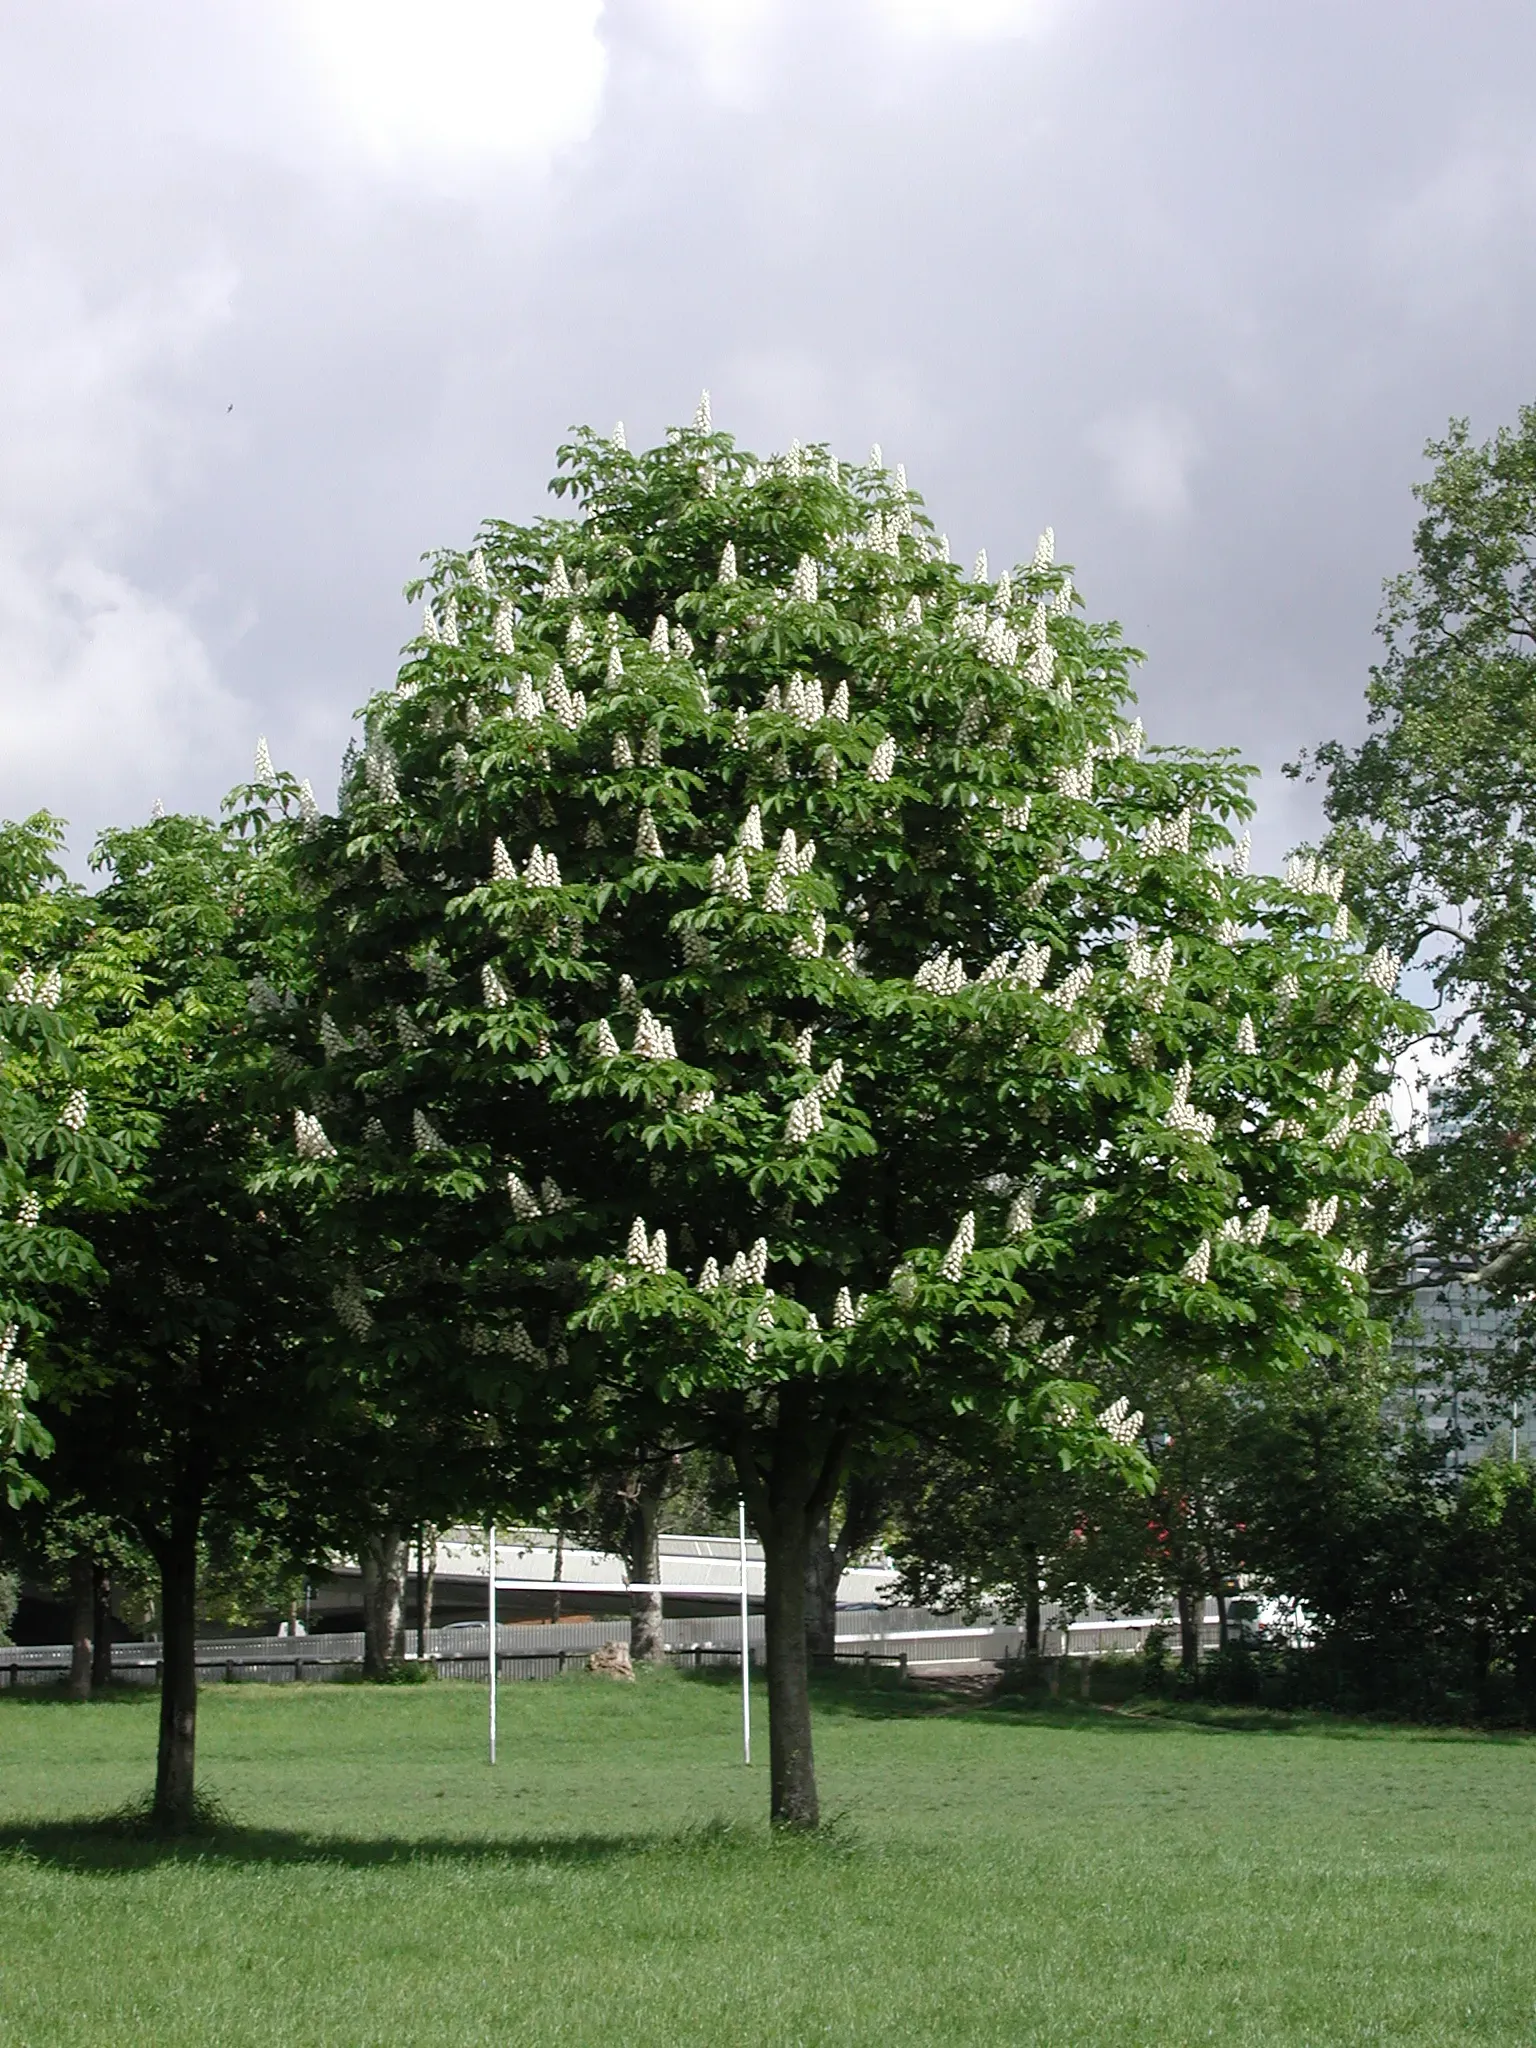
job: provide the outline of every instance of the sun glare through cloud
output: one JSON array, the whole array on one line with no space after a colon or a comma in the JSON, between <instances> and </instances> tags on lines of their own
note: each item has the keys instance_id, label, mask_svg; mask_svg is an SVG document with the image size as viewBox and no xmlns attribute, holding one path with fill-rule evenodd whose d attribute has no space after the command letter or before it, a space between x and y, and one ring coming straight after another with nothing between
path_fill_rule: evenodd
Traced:
<instances>
[{"instance_id":1,"label":"sun glare through cloud","mask_svg":"<svg viewBox=\"0 0 1536 2048\"><path fill-rule=\"evenodd\" d=\"M294 33L357 142L383 165L401 168L426 160L440 164L498 160L536 168L557 150L591 132L605 78L605 50L598 33L603 0L442 0L426 11L413 0L300 0L290 14Z\"/></svg>"}]
</instances>

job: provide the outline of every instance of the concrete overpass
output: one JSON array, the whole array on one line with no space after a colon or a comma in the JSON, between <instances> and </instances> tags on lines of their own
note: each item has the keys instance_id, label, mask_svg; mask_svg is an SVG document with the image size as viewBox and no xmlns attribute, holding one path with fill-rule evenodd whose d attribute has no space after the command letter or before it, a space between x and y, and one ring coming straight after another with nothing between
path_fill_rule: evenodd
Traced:
<instances>
[{"instance_id":1,"label":"concrete overpass","mask_svg":"<svg viewBox=\"0 0 1536 2048\"><path fill-rule=\"evenodd\" d=\"M504 1622L552 1617L557 1599L562 1617L569 1620L628 1612L625 1566L619 1556L560 1541L553 1532L510 1528L497 1536L498 1618ZM674 1535L659 1538L664 1613L677 1616L733 1613L739 1600L739 1544L734 1537ZM459 1528L445 1532L435 1546L434 1621L442 1627L459 1617L482 1619L486 1610L488 1559L485 1531ZM352 1559L336 1559L329 1580L316 1586L309 1602L310 1627L356 1626L361 1607L358 1566ZM838 1583L839 1607L871 1607L890 1595L896 1579L892 1566L883 1558L847 1569ZM750 1540L747 1546L749 1599L760 1607L765 1586L762 1547ZM414 1615L416 1555L413 1546L406 1614Z\"/></svg>"}]
</instances>

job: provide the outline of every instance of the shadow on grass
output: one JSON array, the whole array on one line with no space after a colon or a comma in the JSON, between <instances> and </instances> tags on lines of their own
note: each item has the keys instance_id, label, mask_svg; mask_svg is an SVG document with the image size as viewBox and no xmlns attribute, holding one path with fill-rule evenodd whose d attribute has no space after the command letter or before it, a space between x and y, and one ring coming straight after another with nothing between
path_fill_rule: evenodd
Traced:
<instances>
[{"instance_id":1,"label":"shadow on grass","mask_svg":"<svg viewBox=\"0 0 1536 2048\"><path fill-rule=\"evenodd\" d=\"M158 1711L158 1688L148 1685L118 1684L94 1689L89 1698L83 1701L72 1697L67 1690L67 1680L62 1678L55 1683L20 1686L7 1686L0 1690L0 1711L19 1711L31 1707L67 1709L97 1705L147 1705Z\"/></svg>"},{"instance_id":2,"label":"shadow on grass","mask_svg":"<svg viewBox=\"0 0 1536 2048\"><path fill-rule=\"evenodd\" d=\"M502 1865L590 1866L682 1844L683 1837L660 1834L547 1836L518 1839L344 1837L227 1824L168 1838L151 1835L115 1816L0 1826L0 1858L11 1856L79 1874L145 1871L171 1864L301 1866L305 1865L377 1869L443 1860Z\"/></svg>"},{"instance_id":3,"label":"shadow on grass","mask_svg":"<svg viewBox=\"0 0 1536 2048\"><path fill-rule=\"evenodd\" d=\"M663 1831L494 1838L309 1835L287 1830L225 1824L173 1837L157 1837L119 1816L12 1824L0 1827L0 1859L11 1857L83 1875L139 1872L176 1864L387 1869L429 1862L551 1868L591 1867L666 1851L686 1853L765 1845L768 1837L725 1823L670 1833Z\"/></svg>"},{"instance_id":4,"label":"shadow on grass","mask_svg":"<svg viewBox=\"0 0 1536 2048\"><path fill-rule=\"evenodd\" d=\"M497 1838L306 1835L296 1831L243 1826L229 1819L180 1836L158 1836L145 1830L142 1809L129 1809L112 1815L0 1825L0 1864L10 1858L74 1874L109 1876L139 1873L175 1865L386 1870L430 1863L531 1870L591 1869L640 1858L671 1856L702 1862L845 1860L858 1848L858 1837L839 1815L813 1833L785 1833L721 1818L676 1830L517 1836Z\"/></svg>"},{"instance_id":5,"label":"shadow on grass","mask_svg":"<svg viewBox=\"0 0 1536 2048\"><path fill-rule=\"evenodd\" d=\"M893 1671L853 1669L815 1673L811 1683L813 1706L819 1716L882 1721L964 1720L994 1725L1026 1725L1110 1738L1154 1737L1182 1731L1213 1736L1313 1737L1352 1742L1398 1739L1432 1743L1497 1743L1517 1745L1532 1742L1532 1731L1407 1722L1396 1718L1332 1713L1323 1709L1291 1710L1139 1696L1112 1702L1053 1697L1046 1693L970 1693L911 1683ZM730 1675L704 1672L686 1682L706 1684L737 1683Z\"/></svg>"}]
</instances>

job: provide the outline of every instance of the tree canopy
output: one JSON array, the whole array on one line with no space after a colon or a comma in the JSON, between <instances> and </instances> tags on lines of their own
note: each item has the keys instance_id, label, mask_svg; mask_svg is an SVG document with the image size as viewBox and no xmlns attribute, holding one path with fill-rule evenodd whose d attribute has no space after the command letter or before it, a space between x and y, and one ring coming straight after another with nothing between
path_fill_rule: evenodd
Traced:
<instances>
[{"instance_id":1,"label":"tree canopy","mask_svg":"<svg viewBox=\"0 0 1536 2048\"><path fill-rule=\"evenodd\" d=\"M1358 747L1331 740L1291 772L1322 775L1330 831L1326 858L1342 863L1371 930L1430 978L1437 1009L1425 1051L1434 1080L1430 1118L1414 1136L1412 1190L1395 1221L1400 1285L1469 1279L1510 1303L1527 1295L1536 1254L1533 1065L1536 1048L1536 408L1525 407L1516 422L1478 446L1463 419L1426 448L1433 472L1415 490L1424 512L1414 535L1412 568L1388 583L1379 626L1385 654L1370 674L1368 735ZM1530 1379L1528 1334L1505 1362L1517 1380Z\"/></svg>"},{"instance_id":2,"label":"tree canopy","mask_svg":"<svg viewBox=\"0 0 1536 2048\"><path fill-rule=\"evenodd\" d=\"M138 1138L109 1209L56 1195L60 1218L89 1239L90 1283L55 1309L38 1378L43 1416L59 1440L46 1480L131 1532L154 1559L160 1576L164 1663L156 1815L173 1826L193 1813L196 1571L204 1538L260 1536L269 1548L305 1547L289 1526L320 1510L306 1479L315 1418L309 1398L314 1365L305 1341L317 1321L307 1293L307 1267L279 1193L261 1194L258 1183L273 1131L269 1045L252 1027L248 982L282 963L294 932L287 865L251 810L226 824L175 815L104 835L96 853L105 883L88 901L94 950L126 952L136 965L130 986L99 1003L96 1022L107 1046L131 1051L130 1090Z\"/></svg>"},{"instance_id":3,"label":"tree canopy","mask_svg":"<svg viewBox=\"0 0 1536 2048\"><path fill-rule=\"evenodd\" d=\"M0 1473L13 1506L39 1488L38 1462L53 1445L36 1413L39 1371L26 1355L47 1344L61 1314L102 1274L92 1237L99 1220L131 1199L132 1179L157 1126L140 1087L146 1038L141 970L144 947L136 935L117 930L80 888L67 883L58 855L63 830L56 819L43 814L0 827L0 1219Z\"/></svg>"},{"instance_id":4,"label":"tree canopy","mask_svg":"<svg viewBox=\"0 0 1536 2048\"><path fill-rule=\"evenodd\" d=\"M761 461L712 428L707 413L643 454L584 432L561 453L571 518L485 526L468 549L435 556L419 586L424 622L393 686L370 701L338 816L289 828L311 937L299 999L259 993L288 1073L296 1165L334 1268L335 1339L376 1375L432 1384L467 1412L514 1409L529 1439L591 1431L639 1450L665 1436L730 1454L766 1548L775 1817L815 1820L802 1632L805 1549L853 1448L909 1440L956 1411L995 1417L1057 1456L1144 1470L1128 1403L1096 1413L1096 1386L1150 1351L1226 1374L1267 1373L1350 1342L1365 1315L1363 1213L1384 1168L1382 1039L1405 1019L1390 953L1356 945L1336 872L1313 861L1281 883L1247 873L1245 773L1230 756L1147 749L1129 710L1130 653L1113 627L1089 622L1047 534L1028 563L963 575L900 475L805 448Z\"/></svg>"}]
</instances>

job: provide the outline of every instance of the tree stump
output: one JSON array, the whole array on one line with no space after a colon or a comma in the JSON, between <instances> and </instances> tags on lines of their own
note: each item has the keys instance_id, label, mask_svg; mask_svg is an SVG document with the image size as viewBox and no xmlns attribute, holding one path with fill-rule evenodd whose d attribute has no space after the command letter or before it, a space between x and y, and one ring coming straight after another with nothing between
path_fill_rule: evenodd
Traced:
<instances>
[{"instance_id":1,"label":"tree stump","mask_svg":"<svg viewBox=\"0 0 1536 2048\"><path fill-rule=\"evenodd\" d=\"M614 1641L600 1646L589 1655L587 1663L588 1672L619 1680L633 1682L635 1675L628 1645L619 1641Z\"/></svg>"}]
</instances>

